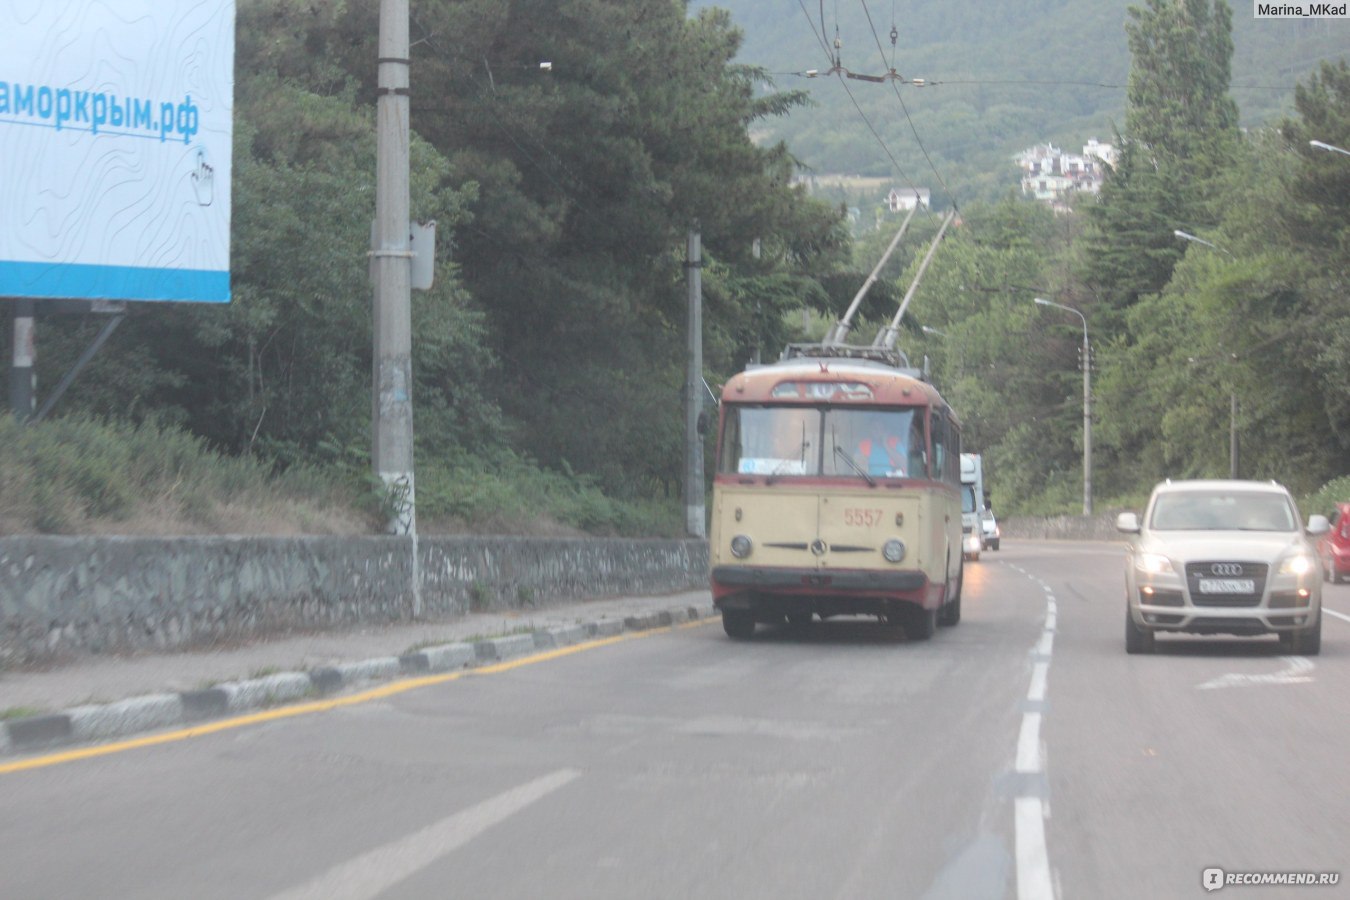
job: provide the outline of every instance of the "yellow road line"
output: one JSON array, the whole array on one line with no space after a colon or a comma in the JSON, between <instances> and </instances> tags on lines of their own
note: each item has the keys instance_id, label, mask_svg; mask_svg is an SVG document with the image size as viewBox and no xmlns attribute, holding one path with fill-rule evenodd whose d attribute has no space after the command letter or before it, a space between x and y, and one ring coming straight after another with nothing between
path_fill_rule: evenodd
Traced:
<instances>
[{"instance_id":1,"label":"yellow road line","mask_svg":"<svg viewBox=\"0 0 1350 900\"><path fill-rule=\"evenodd\" d=\"M228 730L346 707L386 698L417 689L458 680L468 675L490 675L560 658L626 641L705 624L709 618L692 622L604 638L476 668L401 680L346 696L325 700L304 702L139 738L43 755L0 765L0 776L200 737Z\"/></svg>"}]
</instances>

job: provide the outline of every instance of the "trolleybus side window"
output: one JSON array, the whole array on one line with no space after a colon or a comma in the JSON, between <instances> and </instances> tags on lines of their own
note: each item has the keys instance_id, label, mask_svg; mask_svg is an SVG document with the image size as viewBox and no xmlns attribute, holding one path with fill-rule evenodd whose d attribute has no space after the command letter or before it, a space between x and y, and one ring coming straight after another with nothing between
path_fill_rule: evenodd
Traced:
<instances>
[{"instance_id":1,"label":"trolleybus side window","mask_svg":"<svg viewBox=\"0 0 1350 900\"><path fill-rule=\"evenodd\" d=\"M959 431L946 410L935 410L932 415L933 427L933 463L931 471L933 479L959 485Z\"/></svg>"}]
</instances>

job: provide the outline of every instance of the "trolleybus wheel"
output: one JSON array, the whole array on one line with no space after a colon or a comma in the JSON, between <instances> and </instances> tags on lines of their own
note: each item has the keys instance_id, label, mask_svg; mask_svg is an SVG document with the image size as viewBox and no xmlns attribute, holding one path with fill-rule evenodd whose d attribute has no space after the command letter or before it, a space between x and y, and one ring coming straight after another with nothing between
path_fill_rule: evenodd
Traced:
<instances>
[{"instance_id":1,"label":"trolleybus wheel","mask_svg":"<svg viewBox=\"0 0 1350 900\"><path fill-rule=\"evenodd\" d=\"M737 640L748 640L753 636L756 626L756 622L752 613L741 611L725 611L722 616L724 631L730 637Z\"/></svg>"},{"instance_id":2,"label":"trolleybus wheel","mask_svg":"<svg viewBox=\"0 0 1350 900\"><path fill-rule=\"evenodd\" d=\"M907 636L912 640L921 641L930 639L936 631L938 611L919 608L913 610L906 619L904 626Z\"/></svg>"},{"instance_id":3,"label":"trolleybus wheel","mask_svg":"<svg viewBox=\"0 0 1350 900\"><path fill-rule=\"evenodd\" d=\"M956 626L961 620L961 605L963 582L963 566L959 569L955 582L955 589L947 603L941 608L938 618L938 624L945 627Z\"/></svg>"}]
</instances>

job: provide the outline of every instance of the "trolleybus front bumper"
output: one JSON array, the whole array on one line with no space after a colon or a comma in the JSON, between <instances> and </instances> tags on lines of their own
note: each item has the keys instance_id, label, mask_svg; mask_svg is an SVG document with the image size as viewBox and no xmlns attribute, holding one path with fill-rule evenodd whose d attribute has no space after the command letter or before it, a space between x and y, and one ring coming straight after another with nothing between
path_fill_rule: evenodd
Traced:
<instances>
[{"instance_id":1,"label":"trolleybus front bumper","mask_svg":"<svg viewBox=\"0 0 1350 900\"><path fill-rule=\"evenodd\" d=\"M711 574L715 606L720 610L749 611L768 620L791 612L813 612L823 615L886 615L894 611L897 602L907 606L935 607L940 600L940 590L920 571L827 570L783 567L715 566Z\"/></svg>"}]
</instances>

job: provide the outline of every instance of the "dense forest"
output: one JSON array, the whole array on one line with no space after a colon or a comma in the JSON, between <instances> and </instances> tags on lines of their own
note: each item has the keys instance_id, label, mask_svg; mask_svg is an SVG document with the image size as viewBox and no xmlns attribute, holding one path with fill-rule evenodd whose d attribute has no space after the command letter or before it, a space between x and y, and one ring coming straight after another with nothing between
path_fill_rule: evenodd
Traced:
<instances>
[{"instance_id":1,"label":"dense forest","mask_svg":"<svg viewBox=\"0 0 1350 900\"><path fill-rule=\"evenodd\" d=\"M773 359L786 341L819 336L866 278L899 219L854 243L844 210L795 188L802 148L769 136L812 117L842 141L831 117L859 114L842 103L820 105L745 52L772 43L786 16L742 32L728 11L671 0L565 0L551 3L417 0L412 5L413 216L439 222L436 287L413 295L417 483L420 527L519 530L542 518L591 533L679 534L686 231L697 221L704 247L705 377L715 387L753 358ZM973 190L923 282L900 342L914 361L929 357L936 382L964 418L967 446L987 453L995 505L1004 513L1074 511L1081 497L1080 320L1032 303L1037 295L1082 311L1093 341L1098 503L1132 503L1159 477L1227 474L1232 396L1240 396L1241 474L1282 480L1306 495L1350 469L1350 306L1344 299L1350 248L1350 158L1311 147L1309 139L1350 146L1350 72L1342 59L1303 76L1288 114L1267 128L1245 129L1233 82L1236 29L1224 0L1149 0L1094 27L1125 48L1055 72L1127 84L1114 97L1122 159L1101 193L1063 216L1016 194L998 163L935 154L954 191ZM231 303L225 308L139 303L57 410L57 421L8 434L0 471L0 505L45 510L57 483L68 485L60 516L0 510L0 529L78 530L99 514L124 515L139 492L180 501L189 443L307 490L338 485L378 528L380 497L369 476L371 329L366 251L374 208L376 4L328 0L238 0ZM995 40L1019 74L1064 61L1094 3L1029 2L995 11L963 2L943 6L946 35ZM937 224L921 216L865 304L861 337L891 313ZM53 385L100 325L65 316L39 324L39 385ZM1002 122L1039 130L1042 124L996 91L967 87L967 133L984 148L1000 146ZM1042 97L1061 117L1044 119L1045 137L1062 137L1107 107L1065 87ZM947 59L936 12L907 11L906 50ZM117 480L163 457L162 490ZM956 130L914 116L936 154ZM1015 47L1013 20L1038 23L1038 48ZM847 151L875 161L876 139L852 136ZM1210 246L1176 240L1175 228L1205 237ZM923 102L949 103L935 88Z\"/></svg>"}]
</instances>

